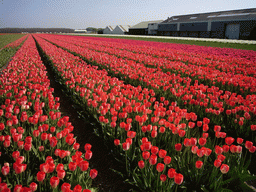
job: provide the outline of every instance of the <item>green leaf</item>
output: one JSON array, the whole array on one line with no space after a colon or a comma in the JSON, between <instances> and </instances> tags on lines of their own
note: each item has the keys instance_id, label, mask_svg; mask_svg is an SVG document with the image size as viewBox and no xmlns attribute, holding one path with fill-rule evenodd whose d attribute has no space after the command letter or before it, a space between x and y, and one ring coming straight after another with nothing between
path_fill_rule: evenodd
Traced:
<instances>
[{"instance_id":1,"label":"green leaf","mask_svg":"<svg viewBox=\"0 0 256 192\"><path fill-rule=\"evenodd\" d=\"M122 177L124 177L124 174L116 170L112 169L109 170L113 170L112 171L118 174Z\"/></svg>"}]
</instances>

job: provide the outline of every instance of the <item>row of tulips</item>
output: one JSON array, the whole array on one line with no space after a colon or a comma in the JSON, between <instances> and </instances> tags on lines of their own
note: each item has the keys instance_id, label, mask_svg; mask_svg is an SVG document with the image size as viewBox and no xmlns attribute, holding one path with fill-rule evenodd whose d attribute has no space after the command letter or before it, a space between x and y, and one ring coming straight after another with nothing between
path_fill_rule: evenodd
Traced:
<instances>
[{"instance_id":1,"label":"row of tulips","mask_svg":"<svg viewBox=\"0 0 256 192\"><path fill-rule=\"evenodd\" d=\"M21 43L25 41L28 36L29 35L26 35L17 40L11 43L10 43L3 48L5 48L10 47L15 48L19 46L20 44L21 46Z\"/></svg>"},{"instance_id":2,"label":"row of tulips","mask_svg":"<svg viewBox=\"0 0 256 192\"><path fill-rule=\"evenodd\" d=\"M133 179L135 184L144 190L156 191L187 188L191 189L200 187L205 190L218 190L225 184L230 184L234 180L243 181L247 180L251 177L247 169L250 162L246 157L247 152L254 153L256 148L251 141L245 141L241 138L235 139L227 136L225 132L221 132L221 126L214 126L214 131L222 137L209 137L208 133L210 120L204 117L202 121L197 121L197 117L195 113L189 113L184 109L180 109L174 101L169 104L168 100L161 99L161 102L156 101L154 90L142 89L140 86L134 87L115 78L108 76L106 70L97 70L97 67L87 65L84 61L77 57L39 37L39 35L35 35L35 38L46 55L48 56L50 64L59 77L59 81L70 91L74 98L80 102L82 106L95 116L102 125L102 131L106 139L112 140L117 147L115 151L116 155L120 157L120 160L124 160L128 175Z\"/></svg>"},{"instance_id":3,"label":"row of tulips","mask_svg":"<svg viewBox=\"0 0 256 192\"><path fill-rule=\"evenodd\" d=\"M194 85L190 85L191 80L189 77L183 78L174 74L164 73L160 70L145 67L143 64L111 55L101 52L93 51L89 49L82 48L73 44L72 42L66 43L63 41L59 41L51 36L43 36L51 41L81 56L89 61L95 61L97 65L105 69L112 75L123 78L125 81L134 85L143 85L146 87L153 88L157 94L167 100L176 100L179 106L185 107L190 111L196 112L201 119L205 116L211 119L212 123L220 125L226 130L224 131L231 133L235 136L244 136L248 139L255 140L252 132L256 130L255 121L256 108L254 104L256 99L255 95L247 95L245 99L241 95L237 95L228 91L219 90L219 88L214 86L210 87L206 85L200 84L200 86L196 80ZM69 41L68 37L65 41ZM61 38L65 38L62 35Z\"/></svg>"},{"instance_id":4,"label":"row of tulips","mask_svg":"<svg viewBox=\"0 0 256 192\"><path fill-rule=\"evenodd\" d=\"M203 83L208 81L208 83L212 82L212 85L217 86L222 89L228 90L229 89L245 95L248 93L254 93L256 90L255 77L250 77L254 72L256 68L255 64L249 60L231 61L228 59L221 61L221 59L214 61L209 60L209 58L205 59L203 56L199 57L194 57L190 56L186 62L178 60L172 59L173 52L166 52L161 49L154 48L148 49L148 47L142 46L137 46L128 44L122 45L116 43L106 42L94 41L95 44L90 43L88 39L70 37L74 44L82 45L89 49L110 53L116 55L120 57L131 59L145 64L152 67L159 67L165 70L171 71L177 73L181 75L188 75L194 79L198 80ZM227 72L226 68L234 69L237 71L231 71ZM243 66L237 66L239 62ZM183 55L180 55L181 58L184 58Z\"/></svg>"},{"instance_id":5,"label":"row of tulips","mask_svg":"<svg viewBox=\"0 0 256 192\"><path fill-rule=\"evenodd\" d=\"M59 98L53 96L54 89L50 87L50 81L47 76L46 68L43 64L37 50L35 42L30 34L26 41L13 57L8 66L3 72L0 78L0 100L1 104L0 113L0 151L1 160L0 191L5 192L12 191L16 192L35 191L89 192L92 180L97 176L97 170L89 167L89 161L92 156L91 145L86 143L85 147L86 153L84 154L79 150L80 144L76 140L72 132L74 128L69 120L69 116L62 116L59 110Z\"/></svg>"},{"instance_id":6,"label":"row of tulips","mask_svg":"<svg viewBox=\"0 0 256 192\"><path fill-rule=\"evenodd\" d=\"M138 53L145 53L148 55L154 55L158 57L163 57L170 58L170 60L174 60L181 61L187 63L189 59L191 64L200 64L200 60L196 59L202 59L202 65L210 61L215 61L226 62L236 64L235 68L239 67L243 67L242 71L247 70L246 68L251 66L256 60L254 51L248 50L244 50L225 48L219 48L198 46L194 45L162 43L153 42L137 41L130 40L124 39L117 39L93 37L87 37L86 39L83 37L74 37L74 41L82 41L86 42L91 41L93 45L102 45L104 44L108 47L113 47L111 48L119 47L124 50L131 50ZM225 68L221 69L227 72L227 71L232 70L237 70L230 67L224 63L216 63L220 65L222 64L228 67L229 70L227 70ZM209 63L210 67L212 66L212 63ZM194 58L196 60L190 60L190 59ZM160 50L157 53L156 50ZM255 74L251 73L253 75Z\"/></svg>"}]
</instances>

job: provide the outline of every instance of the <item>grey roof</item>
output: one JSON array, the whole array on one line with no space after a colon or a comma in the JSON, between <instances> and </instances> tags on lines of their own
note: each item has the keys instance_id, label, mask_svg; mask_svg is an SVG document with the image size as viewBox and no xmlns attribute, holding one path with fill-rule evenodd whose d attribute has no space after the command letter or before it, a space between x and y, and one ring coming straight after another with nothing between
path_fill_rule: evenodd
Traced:
<instances>
[{"instance_id":1,"label":"grey roof","mask_svg":"<svg viewBox=\"0 0 256 192\"><path fill-rule=\"evenodd\" d=\"M164 20L157 20L153 21L144 21L139 23L135 25L128 29L137 29L148 28L148 24L151 23L160 23Z\"/></svg>"},{"instance_id":2,"label":"grey roof","mask_svg":"<svg viewBox=\"0 0 256 192\"><path fill-rule=\"evenodd\" d=\"M247 20L252 19L256 19L256 8L252 8L250 9L243 9L237 10L223 11L215 12L201 13L197 14L181 15L173 16L162 22L163 23L173 23L182 22L201 21L210 21L232 20L245 19Z\"/></svg>"},{"instance_id":3,"label":"grey roof","mask_svg":"<svg viewBox=\"0 0 256 192\"><path fill-rule=\"evenodd\" d=\"M123 32L128 32L128 31L131 26L129 25L118 25L115 27L119 27Z\"/></svg>"},{"instance_id":4,"label":"grey roof","mask_svg":"<svg viewBox=\"0 0 256 192\"><path fill-rule=\"evenodd\" d=\"M110 25L108 26L104 29L108 28L112 31L113 31L115 27Z\"/></svg>"}]
</instances>

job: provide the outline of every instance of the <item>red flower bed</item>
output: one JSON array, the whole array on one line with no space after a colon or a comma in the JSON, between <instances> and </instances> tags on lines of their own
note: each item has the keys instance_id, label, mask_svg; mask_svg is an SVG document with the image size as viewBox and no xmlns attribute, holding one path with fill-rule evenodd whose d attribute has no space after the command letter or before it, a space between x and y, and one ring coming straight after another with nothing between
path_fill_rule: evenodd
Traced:
<instances>
[{"instance_id":1,"label":"red flower bed","mask_svg":"<svg viewBox=\"0 0 256 192\"><path fill-rule=\"evenodd\" d=\"M68 39L63 40L63 36L61 36L62 40L56 40L56 38L51 38L51 36L44 36L48 39L62 47L68 48L71 51L79 54L89 60L95 61L99 65L104 67L113 74L117 74L130 79L129 83L135 80L139 80L141 84L150 88L154 88L155 92L169 100L176 100L180 106L185 106L190 111L196 112L202 119L205 116L211 119L211 121L215 124L221 125L226 131L235 132L237 136L242 136L243 134L247 136L252 135L250 131L254 131L256 110L255 109L255 95L248 95L244 97L228 91L221 90L217 87L200 84L196 79L194 84L190 85L192 80L188 77L182 77L179 75L169 73L164 73L158 68L148 68L142 63L137 63L131 60L116 57L116 56L101 52L99 52L89 49L81 49L82 43L74 42L80 46L75 45ZM255 140L252 136L250 139ZM106 52L109 48L105 48Z\"/></svg>"},{"instance_id":2,"label":"red flower bed","mask_svg":"<svg viewBox=\"0 0 256 192\"><path fill-rule=\"evenodd\" d=\"M76 139L72 133L74 128L70 122L68 116L62 116L59 110L58 98L53 96L53 90L50 86L50 81L47 76L47 71L41 60L34 41L31 34L23 45L17 52L8 66L3 72L0 78L1 95L0 124L0 145L2 158L1 163L0 191L49 191L53 190L58 191L67 191L67 189L74 188L74 191L81 191L86 188L91 188L91 180L97 176L97 171L90 168L88 160L91 158L92 152L88 146L85 154L79 151L80 145L76 143Z\"/></svg>"},{"instance_id":3,"label":"red flower bed","mask_svg":"<svg viewBox=\"0 0 256 192\"><path fill-rule=\"evenodd\" d=\"M237 139L237 144L233 144L235 139L227 136L225 132L221 132L221 128L218 124L213 127L215 134L214 138L208 135L210 119L203 116L202 121L197 119L196 113L188 113L186 109L182 109L178 107L176 102L167 100L161 96L160 101L156 101L154 89L135 87L129 84L125 84L116 78L108 76L107 70L98 70L97 67L88 65L81 59L57 47L35 35L36 39L43 51L48 57L54 70L58 76L61 83L67 87L74 99L78 100L82 106L86 108L102 125L102 129L105 139L110 139L117 147L114 152L125 162L128 176L134 180L130 181L144 190L161 190L166 191L178 188L185 188L192 189L197 187L209 190L216 190L222 187L231 187L223 186L225 180L228 185L233 180L251 177L247 172L248 163L245 166L246 155L242 150L248 150L253 154L256 148L251 141L243 142L242 138ZM143 65L133 70L137 65L127 65L123 62L122 69L118 62L114 62L109 69L125 73L132 80L132 71L136 74L141 73L141 77L145 75L146 71L142 71ZM65 45L72 51L76 50L78 54L84 52L92 54L90 56L96 60L103 57L104 62L113 61L111 57L104 57L103 53L93 55L92 52L80 48L71 44L62 43L49 38L51 41L58 42L61 46ZM150 75L155 69L155 74L159 75L155 68L147 71ZM120 66L120 69L115 67Z\"/></svg>"}]
</instances>

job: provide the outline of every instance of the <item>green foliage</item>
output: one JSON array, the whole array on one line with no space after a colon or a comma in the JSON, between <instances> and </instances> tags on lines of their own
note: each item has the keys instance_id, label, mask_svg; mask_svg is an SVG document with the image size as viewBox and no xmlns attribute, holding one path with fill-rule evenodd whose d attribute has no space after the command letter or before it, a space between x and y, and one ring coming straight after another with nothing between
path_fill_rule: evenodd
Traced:
<instances>
[{"instance_id":1,"label":"green foliage","mask_svg":"<svg viewBox=\"0 0 256 192\"><path fill-rule=\"evenodd\" d=\"M9 62L12 57L16 52L18 49L19 48L5 48L1 50L0 53L0 68L1 68L8 62Z\"/></svg>"},{"instance_id":2,"label":"green foliage","mask_svg":"<svg viewBox=\"0 0 256 192\"><path fill-rule=\"evenodd\" d=\"M24 36L26 34L3 34L5 35L0 35L0 49L12 42L15 41L20 38Z\"/></svg>"},{"instance_id":3,"label":"green foliage","mask_svg":"<svg viewBox=\"0 0 256 192\"><path fill-rule=\"evenodd\" d=\"M24 41L17 47L8 47L1 49L0 50L0 69L9 62L14 55L21 46L25 41ZM4 43L8 44L24 36L23 34L15 34L13 35L0 35L0 48L1 46L2 45L6 46L5 45ZM3 39L3 36L5 36L8 38L4 39Z\"/></svg>"}]
</instances>

